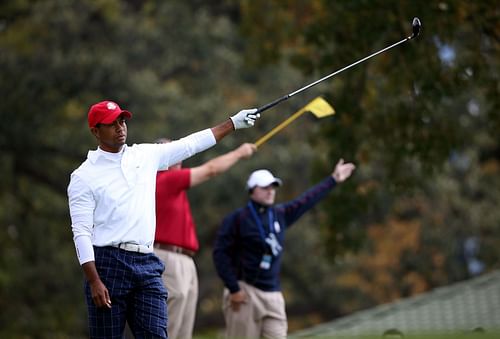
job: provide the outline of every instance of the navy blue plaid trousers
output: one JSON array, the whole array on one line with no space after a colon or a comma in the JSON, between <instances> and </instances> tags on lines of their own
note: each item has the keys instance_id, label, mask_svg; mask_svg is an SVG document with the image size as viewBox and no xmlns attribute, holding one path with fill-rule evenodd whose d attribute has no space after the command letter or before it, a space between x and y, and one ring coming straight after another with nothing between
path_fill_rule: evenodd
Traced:
<instances>
[{"instance_id":1,"label":"navy blue plaid trousers","mask_svg":"<svg viewBox=\"0 0 500 339\"><path fill-rule=\"evenodd\" d=\"M162 282L161 276L165 268L164 264L160 260L154 253L146 254L127 251L113 247L94 247L96 268L101 279L108 290L112 304L111 310L105 307L97 308L92 299L89 283L85 282L85 292L89 318L89 325L90 337L94 339L103 338L122 338L126 321L128 323L136 338L168 338L167 331L167 291Z\"/></svg>"}]
</instances>

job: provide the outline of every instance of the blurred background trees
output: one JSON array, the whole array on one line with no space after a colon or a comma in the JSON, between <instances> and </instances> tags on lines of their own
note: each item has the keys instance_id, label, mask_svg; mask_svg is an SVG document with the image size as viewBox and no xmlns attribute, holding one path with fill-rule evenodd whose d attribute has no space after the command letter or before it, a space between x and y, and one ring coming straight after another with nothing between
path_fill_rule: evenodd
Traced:
<instances>
[{"instance_id":1,"label":"blurred background trees","mask_svg":"<svg viewBox=\"0 0 500 339\"><path fill-rule=\"evenodd\" d=\"M210 248L221 217L247 200L243 185L250 170L266 166L285 181L277 200L288 200L330 172L339 156L358 164L356 174L288 232L282 278L292 330L499 268L500 126L499 103L499 10L496 1L427 1L235 1L45 0L33 1L11 0L0 3L0 172L0 337L78 338L86 336L86 315L82 291L83 277L74 253L66 195L69 175L96 145L85 123L89 105L109 97L135 113L129 125L129 143L150 142L161 136L177 138L214 124L243 108L260 106L411 34L411 19L417 15L424 23L420 37L351 69L264 113L256 128L234 134L214 148L185 162L186 167L198 164L248 141L252 142L318 95L322 95L335 107L337 114L319 122L306 115L265 144L253 158L239 164L228 173L190 191L202 249L197 257L201 286L196 333L223 327L220 303L222 285L213 271Z\"/></svg>"}]
</instances>

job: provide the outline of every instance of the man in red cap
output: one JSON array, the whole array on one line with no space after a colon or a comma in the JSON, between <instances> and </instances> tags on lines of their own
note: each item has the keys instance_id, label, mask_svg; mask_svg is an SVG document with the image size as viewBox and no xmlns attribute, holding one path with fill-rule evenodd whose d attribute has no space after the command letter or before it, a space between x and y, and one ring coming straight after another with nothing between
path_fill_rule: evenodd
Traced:
<instances>
[{"instance_id":1,"label":"man in red cap","mask_svg":"<svg viewBox=\"0 0 500 339\"><path fill-rule=\"evenodd\" d=\"M254 109L240 111L221 124L166 144L142 144L126 145L127 131L126 121L133 116L130 112L122 109L114 101L103 101L91 106L88 115L88 123L92 134L96 137L98 144L97 150L89 152L86 160L72 173L68 189L68 196L73 235L78 258L85 275L85 290L89 319L90 338L121 338L127 321L136 338L167 338L167 309L166 304L167 292L162 282L161 275L165 266L153 252L155 229L155 191L157 170L166 168L210 147L234 130L253 126L259 116Z\"/></svg>"}]
</instances>

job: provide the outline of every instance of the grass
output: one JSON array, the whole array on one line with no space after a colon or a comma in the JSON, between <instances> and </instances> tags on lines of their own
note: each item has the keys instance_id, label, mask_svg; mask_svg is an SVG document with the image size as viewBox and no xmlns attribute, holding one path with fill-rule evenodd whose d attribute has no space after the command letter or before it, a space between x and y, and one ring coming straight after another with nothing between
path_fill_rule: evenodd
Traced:
<instances>
[{"instance_id":1,"label":"grass","mask_svg":"<svg viewBox=\"0 0 500 339\"><path fill-rule=\"evenodd\" d=\"M500 338L500 329L499 331L489 332L464 332L462 331L458 332L436 333L416 333L406 334L402 339L496 339ZM396 335L383 337L379 334L373 335L349 335L351 336L343 335L337 335L325 336L317 335L305 337L294 337L292 333L289 337L296 338L304 338L327 339L400 339L401 337ZM223 333L219 331L211 331L195 335L193 339L223 339Z\"/></svg>"},{"instance_id":2,"label":"grass","mask_svg":"<svg viewBox=\"0 0 500 339\"><path fill-rule=\"evenodd\" d=\"M493 332L458 332L436 333L415 333L407 334L403 337L396 335L388 336L384 337L380 334L376 335L361 335L357 336L353 335L349 336L343 335L338 335L324 336L318 335L307 337L301 337L299 338L332 339L383 339L381 338L390 339L398 339L402 338L407 339L496 339L500 338L500 331Z\"/></svg>"}]
</instances>

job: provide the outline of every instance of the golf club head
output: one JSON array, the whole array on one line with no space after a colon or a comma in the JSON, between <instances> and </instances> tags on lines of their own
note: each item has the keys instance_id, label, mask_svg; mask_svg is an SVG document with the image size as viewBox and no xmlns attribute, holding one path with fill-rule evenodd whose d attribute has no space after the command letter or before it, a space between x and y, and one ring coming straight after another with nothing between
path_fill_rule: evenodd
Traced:
<instances>
[{"instance_id":1,"label":"golf club head","mask_svg":"<svg viewBox=\"0 0 500 339\"><path fill-rule=\"evenodd\" d=\"M418 36L420 32L421 26L421 22L419 18L415 17L412 22L412 36L409 38L412 39Z\"/></svg>"}]
</instances>

